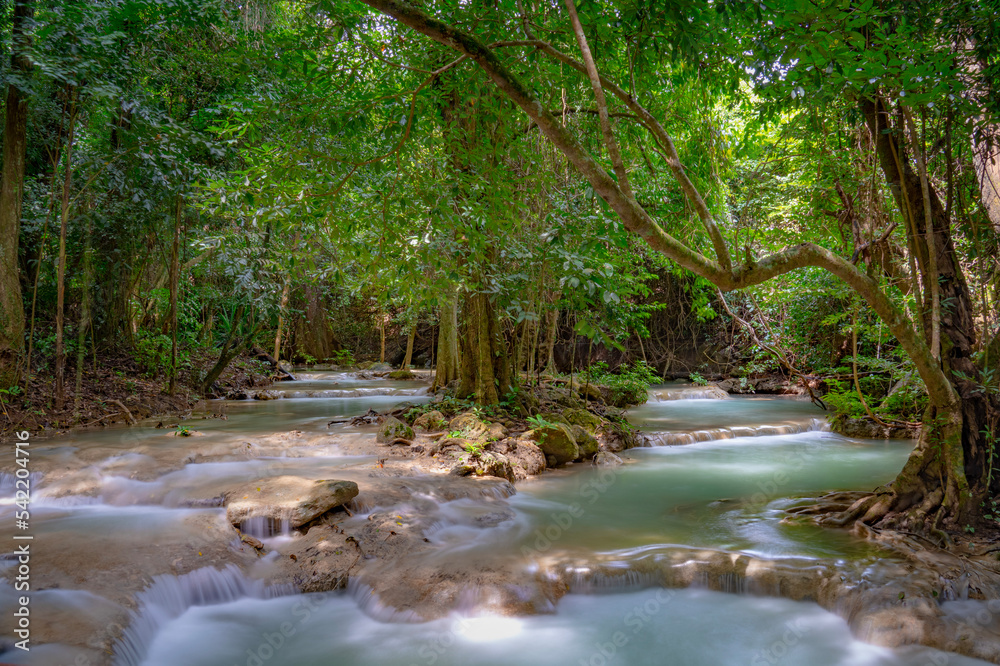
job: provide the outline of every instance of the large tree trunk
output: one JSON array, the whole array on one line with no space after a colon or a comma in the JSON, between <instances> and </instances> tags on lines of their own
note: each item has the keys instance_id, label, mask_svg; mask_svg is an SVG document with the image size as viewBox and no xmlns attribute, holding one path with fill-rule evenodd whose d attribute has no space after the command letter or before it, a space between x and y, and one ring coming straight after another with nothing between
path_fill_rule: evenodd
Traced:
<instances>
[{"instance_id":1,"label":"large tree trunk","mask_svg":"<svg viewBox=\"0 0 1000 666\"><path fill-rule=\"evenodd\" d=\"M305 305L305 312L296 318L294 327L290 326L294 335L294 354L311 357L319 361L323 361L333 356L334 342L328 319L327 306L318 288L307 285L304 289Z\"/></svg>"},{"instance_id":2,"label":"large tree trunk","mask_svg":"<svg viewBox=\"0 0 1000 666\"><path fill-rule=\"evenodd\" d=\"M445 387L453 381L459 378L459 350L458 341L457 298L454 294L450 294L442 303L440 307L440 318L436 359L436 371L432 391Z\"/></svg>"},{"instance_id":3,"label":"large tree trunk","mask_svg":"<svg viewBox=\"0 0 1000 666\"><path fill-rule=\"evenodd\" d=\"M20 380L24 354L24 335L25 321L18 267L18 252L25 169L26 135L28 109L26 96L13 84L9 84L6 97L6 112L3 141L3 168L0 183L0 388L14 387ZM14 7L13 28L13 52L11 58L11 67L14 73L26 74L31 68L30 61L23 54L29 39L25 32L26 25L33 15L31 0L17 0Z\"/></svg>"},{"instance_id":4,"label":"large tree trunk","mask_svg":"<svg viewBox=\"0 0 1000 666\"><path fill-rule=\"evenodd\" d=\"M999 412L996 398L977 387L981 374L973 360L976 332L972 299L960 267L951 234L951 223L939 196L933 188L928 190L912 167L899 133L894 132L882 102L865 100L861 106L876 144L880 165L902 214L910 216L908 229L922 229L921 219L929 206L933 237L918 233L911 239L924 267L935 266L937 275L924 274L925 297L932 285L939 287L942 306L940 318L941 363L960 400L958 404L933 401L924 417L925 426L920 441L891 488L893 492L873 502L860 516L866 523L879 520L918 529L929 520L935 528L940 517L954 528L975 520L975 509L993 486L998 488L990 458L997 455L989 441L997 431ZM934 329L933 313L925 306L923 330L928 332Z\"/></svg>"},{"instance_id":5,"label":"large tree trunk","mask_svg":"<svg viewBox=\"0 0 1000 666\"><path fill-rule=\"evenodd\" d=\"M462 352L460 372L461 383L457 394L458 398L473 398L481 404L492 405L499 403L500 397L508 392L510 379L509 362L505 354L501 353L499 327L495 310L488 294L478 293L466 297L462 313L462 334L461 338Z\"/></svg>"}]
</instances>

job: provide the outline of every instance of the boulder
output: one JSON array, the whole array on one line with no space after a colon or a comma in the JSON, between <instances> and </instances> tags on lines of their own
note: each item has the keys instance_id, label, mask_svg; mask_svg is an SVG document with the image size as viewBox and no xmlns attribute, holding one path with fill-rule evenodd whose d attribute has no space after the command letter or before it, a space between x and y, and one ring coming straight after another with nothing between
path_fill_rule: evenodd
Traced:
<instances>
[{"instance_id":1,"label":"boulder","mask_svg":"<svg viewBox=\"0 0 1000 666\"><path fill-rule=\"evenodd\" d=\"M580 458L585 460L591 458L598 453L599 447L598 440L583 427L578 425L572 425L571 429L579 450Z\"/></svg>"},{"instance_id":2,"label":"boulder","mask_svg":"<svg viewBox=\"0 0 1000 666\"><path fill-rule=\"evenodd\" d=\"M371 365L368 369L374 372L390 372L394 370L393 366L387 363L378 362Z\"/></svg>"},{"instance_id":3,"label":"boulder","mask_svg":"<svg viewBox=\"0 0 1000 666\"><path fill-rule=\"evenodd\" d=\"M553 423L561 423L567 425L572 425L563 413L557 412L543 412L538 414L538 417L546 421Z\"/></svg>"},{"instance_id":4,"label":"boulder","mask_svg":"<svg viewBox=\"0 0 1000 666\"><path fill-rule=\"evenodd\" d=\"M546 464L545 455L539 447L532 442L524 440L516 440L516 446L506 454L514 467L515 476L520 478L522 470L525 477L540 474L544 471Z\"/></svg>"},{"instance_id":5,"label":"boulder","mask_svg":"<svg viewBox=\"0 0 1000 666\"><path fill-rule=\"evenodd\" d=\"M232 525L238 525L252 518L270 519L276 522L287 522L293 529L309 522L330 510L348 502L358 495L359 491L357 484L351 481L333 480L311 480L290 476L281 476L261 480L241 486L226 494L227 508L227 518Z\"/></svg>"},{"instance_id":6,"label":"boulder","mask_svg":"<svg viewBox=\"0 0 1000 666\"><path fill-rule=\"evenodd\" d=\"M605 449L615 453L632 448L648 445L644 435L640 433L630 425L617 423L609 422L604 429L601 438Z\"/></svg>"},{"instance_id":7,"label":"boulder","mask_svg":"<svg viewBox=\"0 0 1000 666\"><path fill-rule=\"evenodd\" d=\"M556 466L576 460L580 457L580 451L573 434L569 426L560 423L552 426L548 426L531 431L530 438L537 442L538 446L548 459L550 455L554 459Z\"/></svg>"},{"instance_id":8,"label":"boulder","mask_svg":"<svg viewBox=\"0 0 1000 666\"><path fill-rule=\"evenodd\" d=\"M428 432L441 430L448 424L447 420L441 412L436 410L432 410L419 416L413 421L413 429L421 429Z\"/></svg>"},{"instance_id":9,"label":"boulder","mask_svg":"<svg viewBox=\"0 0 1000 666\"><path fill-rule=\"evenodd\" d=\"M492 476L505 479L511 482L516 480L514 469L507 457L502 454L486 451L481 451L476 454L469 454L464 461L460 461L449 473L456 476L466 476L470 475L483 476Z\"/></svg>"},{"instance_id":10,"label":"boulder","mask_svg":"<svg viewBox=\"0 0 1000 666\"><path fill-rule=\"evenodd\" d=\"M512 465L515 477L519 480L542 473L546 466L546 456L535 443L525 439L507 438L487 445L487 450L505 455Z\"/></svg>"},{"instance_id":11,"label":"boulder","mask_svg":"<svg viewBox=\"0 0 1000 666\"><path fill-rule=\"evenodd\" d=\"M451 432L459 431L464 439L475 442L496 441L507 437L507 430L502 424L483 422L475 413L467 412L458 415L451 419L448 427Z\"/></svg>"},{"instance_id":12,"label":"boulder","mask_svg":"<svg viewBox=\"0 0 1000 666\"><path fill-rule=\"evenodd\" d=\"M600 451L594 458L592 462L597 466L616 466L623 465L624 461L620 457L613 453L606 451Z\"/></svg>"},{"instance_id":13,"label":"boulder","mask_svg":"<svg viewBox=\"0 0 1000 666\"><path fill-rule=\"evenodd\" d=\"M412 428L395 417L387 417L380 427L375 442L387 444L399 438L410 440L414 439L414 432Z\"/></svg>"},{"instance_id":14,"label":"boulder","mask_svg":"<svg viewBox=\"0 0 1000 666\"><path fill-rule=\"evenodd\" d=\"M395 370L389 373L387 377L392 380L413 380L416 376L413 372L408 369L402 369L400 370Z\"/></svg>"},{"instance_id":15,"label":"boulder","mask_svg":"<svg viewBox=\"0 0 1000 666\"><path fill-rule=\"evenodd\" d=\"M603 422L601 418L587 410L571 408L564 411L563 416L568 424L583 427L590 435L595 435Z\"/></svg>"}]
</instances>

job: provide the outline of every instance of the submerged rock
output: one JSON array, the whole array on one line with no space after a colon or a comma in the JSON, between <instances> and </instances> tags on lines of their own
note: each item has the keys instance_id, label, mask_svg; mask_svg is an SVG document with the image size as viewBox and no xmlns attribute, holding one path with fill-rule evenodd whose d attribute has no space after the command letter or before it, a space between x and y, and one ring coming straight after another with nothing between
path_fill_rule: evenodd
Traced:
<instances>
[{"instance_id":1,"label":"submerged rock","mask_svg":"<svg viewBox=\"0 0 1000 666\"><path fill-rule=\"evenodd\" d=\"M332 509L346 503L358 495L359 491L357 484L351 481L329 480L309 480L291 476L282 476L262 480L239 487L227 494L227 518L231 524L238 525L252 518L270 519L276 522L285 522L293 528L303 525Z\"/></svg>"},{"instance_id":2,"label":"submerged rock","mask_svg":"<svg viewBox=\"0 0 1000 666\"><path fill-rule=\"evenodd\" d=\"M553 458L557 466L576 460L580 457L580 451L575 438L569 426L562 424L556 424L551 426L542 427L531 431L531 438L537 442L538 446L545 455Z\"/></svg>"},{"instance_id":3,"label":"submerged rock","mask_svg":"<svg viewBox=\"0 0 1000 666\"><path fill-rule=\"evenodd\" d=\"M620 457L613 453L606 451L600 451L593 459L593 464L599 466L616 466L623 465L624 461Z\"/></svg>"},{"instance_id":4,"label":"submerged rock","mask_svg":"<svg viewBox=\"0 0 1000 666\"><path fill-rule=\"evenodd\" d=\"M376 439L378 443L388 444L397 439L413 440L414 436L414 432L412 428L398 419L390 416L385 418L377 434Z\"/></svg>"}]
</instances>

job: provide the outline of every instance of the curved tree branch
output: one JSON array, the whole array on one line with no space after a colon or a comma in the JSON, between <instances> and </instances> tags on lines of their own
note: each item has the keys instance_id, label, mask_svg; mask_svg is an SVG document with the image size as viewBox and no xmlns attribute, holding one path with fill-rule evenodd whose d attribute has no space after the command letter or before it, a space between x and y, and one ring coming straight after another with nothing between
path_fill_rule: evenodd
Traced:
<instances>
[{"instance_id":1,"label":"curved tree branch","mask_svg":"<svg viewBox=\"0 0 1000 666\"><path fill-rule=\"evenodd\" d=\"M572 23L574 33L577 39L586 68L587 75L591 82L600 121L603 138L614 170L617 176L620 188L626 197L635 198L631 188L618 144L614 137L608 113L607 103L601 82L601 78L590 50L588 42L575 7L575 0L565 0L565 4Z\"/></svg>"},{"instance_id":2,"label":"curved tree branch","mask_svg":"<svg viewBox=\"0 0 1000 666\"><path fill-rule=\"evenodd\" d=\"M633 198L626 196L615 181L593 158L574 135L565 129L534 95L500 60L494 52L476 37L432 17L401 0L362 0L368 5L475 61L502 91L527 114L618 215L627 228L643 238L655 250L726 291L752 286L798 269L811 266L825 269L845 282L872 306L914 362L933 403L952 410L958 403L958 399L946 375L931 354L928 345L916 335L906 317L880 288L878 282L862 273L848 261L826 248L810 243L795 245L732 270L720 266L664 231ZM628 104L639 116L651 114L639 105Z\"/></svg>"}]
</instances>

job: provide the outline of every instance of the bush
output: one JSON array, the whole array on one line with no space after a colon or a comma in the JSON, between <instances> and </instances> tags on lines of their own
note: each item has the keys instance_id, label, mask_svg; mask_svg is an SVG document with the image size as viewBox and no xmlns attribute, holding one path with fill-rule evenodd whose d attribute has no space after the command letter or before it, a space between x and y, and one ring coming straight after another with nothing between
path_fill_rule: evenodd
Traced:
<instances>
[{"instance_id":1,"label":"bush","mask_svg":"<svg viewBox=\"0 0 1000 666\"><path fill-rule=\"evenodd\" d=\"M659 383L660 379L649 365L644 362L639 361L630 366L622 365L614 372L609 371L607 364L602 362L595 364L581 375L582 381L588 381L593 384L607 387L610 394L610 401L616 406L622 406L642 404L648 400L648 390L650 386Z\"/></svg>"}]
</instances>

